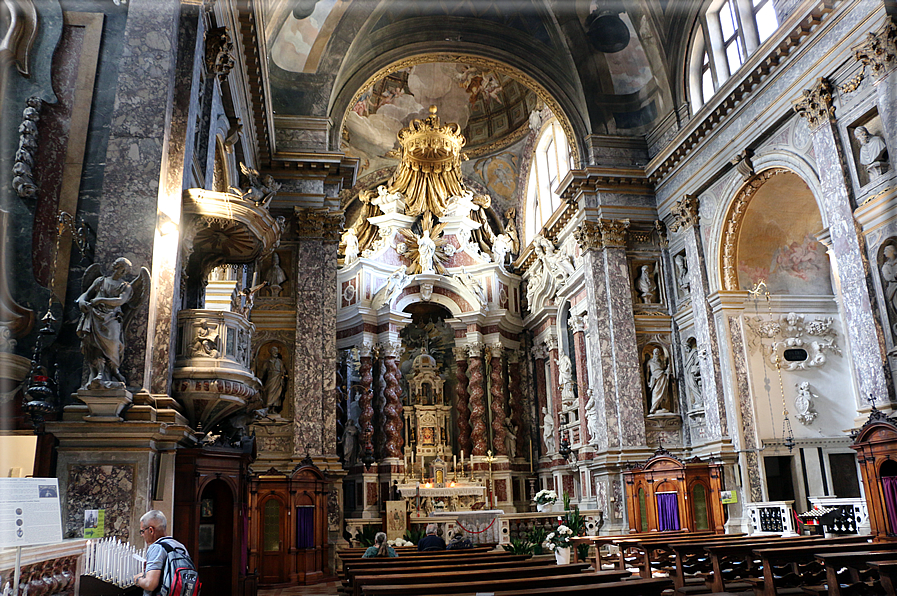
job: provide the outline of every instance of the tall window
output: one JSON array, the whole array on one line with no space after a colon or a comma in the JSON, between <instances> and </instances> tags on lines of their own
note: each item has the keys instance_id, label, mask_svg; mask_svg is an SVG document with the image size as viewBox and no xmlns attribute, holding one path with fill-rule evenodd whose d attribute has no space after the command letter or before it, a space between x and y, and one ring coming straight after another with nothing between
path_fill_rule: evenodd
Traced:
<instances>
[{"instance_id":1,"label":"tall window","mask_svg":"<svg viewBox=\"0 0 897 596\"><path fill-rule=\"evenodd\" d=\"M559 183L571 168L569 145L561 127L557 119L552 119L543 129L536 145L530 167L527 185L526 240L530 241L535 237L561 204L560 198L557 194Z\"/></svg>"},{"instance_id":2,"label":"tall window","mask_svg":"<svg viewBox=\"0 0 897 596\"><path fill-rule=\"evenodd\" d=\"M719 19L722 36L723 45L728 63L729 71L733 73L738 70L745 58L745 53L743 49L743 43L739 34L738 20L735 12L733 8L731 0L727 0L722 6L717 15Z\"/></svg>"},{"instance_id":3,"label":"tall window","mask_svg":"<svg viewBox=\"0 0 897 596\"><path fill-rule=\"evenodd\" d=\"M753 16L758 29L759 39L761 44L772 35L779 26L772 0L753 0Z\"/></svg>"}]
</instances>

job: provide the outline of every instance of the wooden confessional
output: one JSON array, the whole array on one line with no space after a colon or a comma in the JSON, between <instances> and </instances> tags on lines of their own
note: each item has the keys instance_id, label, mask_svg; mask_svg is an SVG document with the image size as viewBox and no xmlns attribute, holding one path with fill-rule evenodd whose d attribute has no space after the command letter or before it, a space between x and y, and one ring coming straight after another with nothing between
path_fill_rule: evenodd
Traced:
<instances>
[{"instance_id":1,"label":"wooden confessional","mask_svg":"<svg viewBox=\"0 0 897 596\"><path fill-rule=\"evenodd\" d=\"M628 517L631 532L686 530L724 532L724 514L720 496L722 464L703 462L696 458L687 462L683 462L661 447L649 460L624 472Z\"/></svg>"},{"instance_id":2,"label":"wooden confessional","mask_svg":"<svg viewBox=\"0 0 897 596\"><path fill-rule=\"evenodd\" d=\"M254 448L251 442L243 448L234 448L211 446L202 448L178 449L176 453L175 466L174 523L170 533L185 545L198 568L205 593L227 596L243 596L256 593L254 576L247 572L246 553L247 542L246 509L247 479Z\"/></svg>"},{"instance_id":3,"label":"wooden confessional","mask_svg":"<svg viewBox=\"0 0 897 596\"><path fill-rule=\"evenodd\" d=\"M253 475L250 480L250 523L249 568L257 570L260 585L268 586L311 583L323 577L327 561L328 537L327 514L327 483L321 471L307 459L288 476L271 468L266 473Z\"/></svg>"},{"instance_id":4,"label":"wooden confessional","mask_svg":"<svg viewBox=\"0 0 897 596\"><path fill-rule=\"evenodd\" d=\"M869 419L856 434L852 446L857 452L857 457L861 470L871 529L871 534L876 540L897 538L897 419L889 417L884 413L873 407Z\"/></svg>"}]
</instances>

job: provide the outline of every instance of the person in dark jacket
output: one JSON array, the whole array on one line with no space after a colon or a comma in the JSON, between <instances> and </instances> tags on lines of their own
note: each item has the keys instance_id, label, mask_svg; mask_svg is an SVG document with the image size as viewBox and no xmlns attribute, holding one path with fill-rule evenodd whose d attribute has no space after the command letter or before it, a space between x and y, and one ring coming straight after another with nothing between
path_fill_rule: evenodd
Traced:
<instances>
[{"instance_id":1,"label":"person in dark jacket","mask_svg":"<svg viewBox=\"0 0 897 596\"><path fill-rule=\"evenodd\" d=\"M419 541L418 546L418 551L426 551L445 550L446 544L444 540L437 535L437 525L432 523L426 527L426 536Z\"/></svg>"},{"instance_id":2,"label":"person in dark jacket","mask_svg":"<svg viewBox=\"0 0 897 596\"><path fill-rule=\"evenodd\" d=\"M473 548L473 544L469 538L465 536L464 532L458 529L452 537L451 541L447 544L446 549L449 550L456 550Z\"/></svg>"}]
</instances>

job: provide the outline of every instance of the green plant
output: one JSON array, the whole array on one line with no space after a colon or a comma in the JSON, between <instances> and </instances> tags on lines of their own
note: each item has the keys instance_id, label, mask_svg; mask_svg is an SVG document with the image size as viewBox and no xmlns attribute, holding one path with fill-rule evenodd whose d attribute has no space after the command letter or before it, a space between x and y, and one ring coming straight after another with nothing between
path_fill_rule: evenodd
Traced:
<instances>
[{"instance_id":1,"label":"green plant","mask_svg":"<svg viewBox=\"0 0 897 596\"><path fill-rule=\"evenodd\" d=\"M577 550L578 557L580 561L588 561L588 556L590 545L586 544L580 544L576 546Z\"/></svg>"},{"instance_id":2,"label":"green plant","mask_svg":"<svg viewBox=\"0 0 897 596\"><path fill-rule=\"evenodd\" d=\"M533 545L533 555L539 555L543 554L544 550L542 546L546 539L548 532L543 526L534 526L528 533L525 539Z\"/></svg>"},{"instance_id":3,"label":"green plant","mask_svg":"<svg viewBox=\"0 0 897 596\"><path fill-rule=\"evenodd\" d=\"M532 554L535 546L525 538L515 538L510 541L507 550L515 555L521 555Z\"/></svg>"},{"instance_id":4,"label":"green plant","mask_svg":"<svg viewBox=\"0 0 897 596\"><path fill-rule=\"evenodd\" d=\"M411 542L416 545L425 535L425 528L410 528L405 531L404 538L405 540Z\"/></svg>"},{"instance_id":5,"label":"green plant","mask_svg":"<svg viewBox=\"0 0 897 596\"><path fill-rule=\"evenodd\" d=\"M575 536L581 536L585 534L586 524L586 520L579 510L577 505L571 510L567 509L564 516L564 524L570 528L574 533Z\"/></svg>"},{"instance_id":6,"label":"green plant","mask_svg":"<svg viewBox=\"0 0 897 596\"><path fill-rule=\"evenodd\" d=\"M569 511L570 509L570 501L571 499L569 494L565 491L563 494L563 503L564 511Z\"/></svg>"},{"instance_id":7,"label":"green plant","mask_svg":"<svg viewBox=\"0 0 897 596\"><path fill-rule=\"evenodd\" d=\"M355 538L361 546L368 547L373 546L375 537L380 530L379 528L374 525L365 525L360 528Z\"/></svg>"}]
</instances>

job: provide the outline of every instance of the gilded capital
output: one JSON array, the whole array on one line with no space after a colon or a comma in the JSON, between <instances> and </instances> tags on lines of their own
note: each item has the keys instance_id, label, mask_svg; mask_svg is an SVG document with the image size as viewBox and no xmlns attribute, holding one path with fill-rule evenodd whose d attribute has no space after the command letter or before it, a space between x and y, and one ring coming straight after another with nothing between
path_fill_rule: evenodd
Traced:
<instances>
[{"instance_id":1,"label":"gilded capital","mask_svg":"<svg viewBox=\"0 0 897 596\"><path fill-rule=\"evenodd\" d=\"M812 88L803 90L801 98L793 101L793 109L802 117L806 119L811 131L814 131L827 122L831 122L834 118L835 109L832 96L832 87L827 79L820 77Z\"/></svg>"},{"instance_id":2,"label":"gilded capital","mask_svg":"<svg viewBox=\"0 0 897 596\"><path fill-rule=\"evenodd\" d=\"M601 240L604 248L612 247L625 248L626 244L626 231L630 225L630 219L601 219L598 223L598 227L601 233Z\"/></svg>"},{"instance_id":3,"label":"gilded capital","mask_svg":"<svg viewBox=\"0 0 897 596\"><path fill-rule=\"evenodd\" d=\"M296 207L294 211L296 216L297 236L301 238L321 238L326 243L338 243L341 236L340 231L344 222L344 213L340 211L332 212L328 208L312 209Z\"/></svg>"},{"instance_id":4,"label":"gilded capital","mask_svg":"<svg viewBox=\"0 0 897 596\"><path fill-rule=\"evenodd\" d=\"M897 66L897 26L889 18L885 24L876 31L868 33L865 41L852 49L856 60L862 63L865 68L870 68L874 77L878 78L888 73Z\"/></svg>"},{"instance_id":5,"label":"gilded capital","mask_svg":"<svg viewBox=\"0 0 897 596\"><path fill-rule=\"evenodd\" d=\"M472 358L482 358L485 345L481 342L473 342L467 345L468 355Z\"/></svg>"},{"instance_id":6,"label":"gilded capital","mask_svg":"<svg viewBox=\"0 0 897 596\"><path fill-rule=\"evenodd\" d=\"M579 243L580 247L583 252L590 250L598 250L603 248L602 237L600 228L598 222L585 220L580 225L573 233L575 240Z\"/></svg>"},{"instance_id":7,"label":"gilded capital","mask_svg":"<svg viewBox=\"0 0 897 596\"><path fill-rule=\"evenodd\" d=\"M466 361L468 354L468 350L467 346L459 346L453 348L453 353L456 361Z\"/></svg>"},{"instance_id":8,"label":"gilded capital","mask_svg":"<svg viewBox=\"0 0 897 596\"><path fill-rule=\"evenodd\" d=\"M531 351L533 356L537 360L546 360L548 357L548 352L547 348L544 344L534 345Z\"/></svg>"},{"instance_id":9,"label":"gilded capital","mask_svg":"<svg viewBox=\"0 0 897 596\"><path fill-rule=\"evenodd\" d=\"M671 226L672 231L676 232L681 230L683 231L696 226L699 222L699 202L697 196L686 194L683 198L676 202L672 208L671 212L673 219Z\"/></svg>"}]
</instances>

